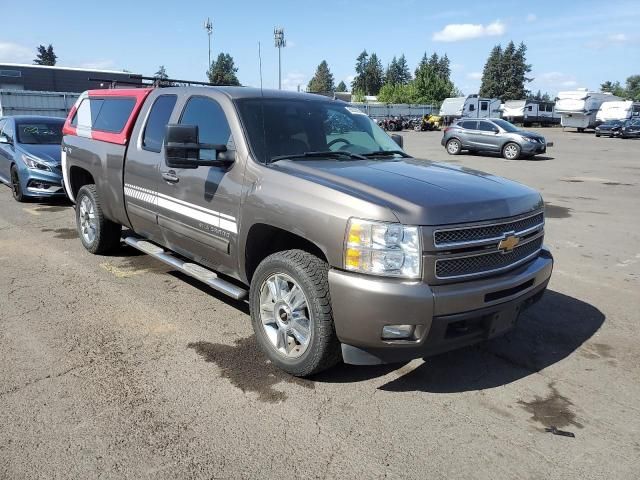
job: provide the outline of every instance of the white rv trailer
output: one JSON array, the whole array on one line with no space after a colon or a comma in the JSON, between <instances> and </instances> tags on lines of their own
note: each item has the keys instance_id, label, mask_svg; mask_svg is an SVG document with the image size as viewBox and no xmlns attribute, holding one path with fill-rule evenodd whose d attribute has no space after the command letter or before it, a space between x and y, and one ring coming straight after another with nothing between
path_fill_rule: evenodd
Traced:
<instances>
[{"instance_id":1,"label":"white rv trailer","mask_svg":"<svg viewBox=\"0 0 640 480\"><path fill-rule=\"evenodd\" d=\"M640 102L634 102L630 99L625 101L612 101L603 103L597 113L596 118L596 123L598 124L612 120L625 120L633 118L640 118Z\"/></svg>"},{"instance_id":2,"label":"white rv trailer","mask_svg":"<svg viewBox=\"0 0 640 480\"><path fill-rule=\"evenodd\" d=\"M578 90L559 92L556 104L555 110L561 117L561 125L564 127L572 127L576 128L581 132L588 128L594 128L596 125L596 116L598 111L603 103L622 100L620 98L609 93L605 93L590 91L585 88L579 88Z\"/></svg>"},{"instance_id":3,"label":"white rv trailer","mask_svg":"<svg viewBox=\"0 0 640 480\"><path fill-rule=\"evenodd\" d=\"M440 109L439 115L445 118L446 124L451 123L452 120L463 117L474 118L485 118L500 117L500 99L481 98L477 94L463 97L456 97L448 98L444 100Z\"/></svg>"},{"instance_id":4,"label":"white rv trailer","mask_svg":"<svg viewBox=\"0 0 640 480\"><path fill-rule=\"evenodd\" d=\"M526 127L534 124L538 124L542 126L560 124L560 116L555 113L554 102L547 102L532 100L510 100L501 105L501 109L503 118L513 123L519 123Z\"/></svg>"}]
</instances>

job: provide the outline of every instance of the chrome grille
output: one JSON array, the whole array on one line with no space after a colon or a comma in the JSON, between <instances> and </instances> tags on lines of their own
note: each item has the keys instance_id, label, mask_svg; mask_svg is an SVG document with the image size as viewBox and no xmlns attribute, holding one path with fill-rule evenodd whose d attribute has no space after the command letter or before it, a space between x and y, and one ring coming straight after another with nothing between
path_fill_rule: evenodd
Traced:
<instances>
[{"instance_id":1,"label":"chrome grille","mask_svg":"<svg viewBox=\"0 0 640 480\"><path fill-rule=\"evenodd\" d=\"M437 278L442 279L456 278L487 274L516 266L524 262L539 252L542 247L544 237L540 236L517 247L512 252L504 253L493 251L489 253L481 254L475 254L467 256L441 259L436 260L435 265L435 273Z\"/></svg>"},{"instance_id":2,"label":"chrome grille","mask_svg":"<svg viewBox=\"0 0 640 480\"><path fill-rule=\"evenodd\" d=\"M508 222L479 226L460 228L436 230L434 233L434 243L437 248L449 247L467 243L483 242L493 240L499 241L503 237L504 233L512 231L522 235L524 232L542 227L544 222L544 215L541 211L540 213L524 218Z\"/></svg>"}]
</instances>

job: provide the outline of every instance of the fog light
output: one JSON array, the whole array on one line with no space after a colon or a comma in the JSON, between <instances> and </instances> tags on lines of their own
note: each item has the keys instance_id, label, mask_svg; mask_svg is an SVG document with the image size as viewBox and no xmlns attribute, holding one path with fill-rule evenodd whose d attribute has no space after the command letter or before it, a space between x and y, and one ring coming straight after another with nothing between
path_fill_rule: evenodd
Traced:
<instances>
[{"instance_id":1,"label":"fog light","mask_svg":"<svg viewBox=\"0 0 640 480\"><path fill-rule=\"evenodd\" d=\"M388 325L383 327L382 335L382 339L406 339L412 337L415 329L415 325Z\"/></svg>"}]
</instances>

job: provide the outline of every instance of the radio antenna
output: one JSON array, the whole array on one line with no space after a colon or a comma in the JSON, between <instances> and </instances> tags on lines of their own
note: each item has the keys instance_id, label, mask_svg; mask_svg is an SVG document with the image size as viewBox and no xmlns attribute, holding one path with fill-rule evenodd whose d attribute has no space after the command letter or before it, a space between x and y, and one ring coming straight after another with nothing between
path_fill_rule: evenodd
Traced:
<instances>
[{"instance_id":1,"label":"radio antenna","mask_svg":"<svg viewBox=\"0 0 640 480\"><path fill-rule=\"evenodd\" d=\"M261 49L261 44L262 43L258 42L259 66L260 83L261 95L263 95L263 87L262 68Z\"/></svg>"}]
</instances>

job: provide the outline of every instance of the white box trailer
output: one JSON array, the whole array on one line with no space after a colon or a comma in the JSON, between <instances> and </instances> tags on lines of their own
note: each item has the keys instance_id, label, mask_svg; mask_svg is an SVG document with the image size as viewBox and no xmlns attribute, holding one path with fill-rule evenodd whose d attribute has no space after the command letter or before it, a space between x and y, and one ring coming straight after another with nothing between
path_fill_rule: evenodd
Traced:
<instances>
[{"instance_id":1,"label":"white box trailer","mask_svg":"<svg viewBox=\"0 0 640 480\"><path fill-rule=\"evenodd\" d=\"M34 91L20 90L0 89L0 116L33 115L41 115L65 118L79 96L79 93Z\"/></svg>"},{"instance_id":2,"label":"white box trailer","mask_svg":"<svg viewBox=\"0 0 640 480\"><path fill-rule=\"evenodd\" d=\"M440 109L440 116L444 117L445 124L449 124L455 119L464 117L469 118L493 118L500 117L500 110L501 102L499 99L485 98L480 97L476 94L462 97L452 97L444 100Z\"/></svg>"},{"instance_id":3,"label":"white box trailer","mask_svg":"<svg viewBox=\"0 0 640 480\"><path fill-rule=\"evenodd\" d=\"M635 102L631 100L624 101L612 101L603 103L596 114L596 124L600 124L607 121L614 120L625 120L633 118L640 118L640 102Z\"/></svg>"},{"instance_id":4,"label":"white box trailer","mask_svg":"<svg viewBox=\"0 0 640 480\"><path fill-rule=\"evenodd\" d=\"M501 109L503 118L513 123L519 123L526 127L536 124L543 126L560 124L560 116L555 113L554 103L532 100L510 100L501 105Z\"/></svg>"},{"instance_id":5,"label":"white box trailer","mask_svg":"<svg viewBox=\"0 0 640 480\"><path fill-rule=\"evenodd\" d=\"M617 101L621 101L620 97L615 96L610 93L606 93L591 91L585 88L580 88L573 91L567 91L559 92L556 104L555 110L561 117L561 125L564 127L571 127L576 128L580 132L596 126L596 115L603 103Z\"/></svg>"}]
</instances>

